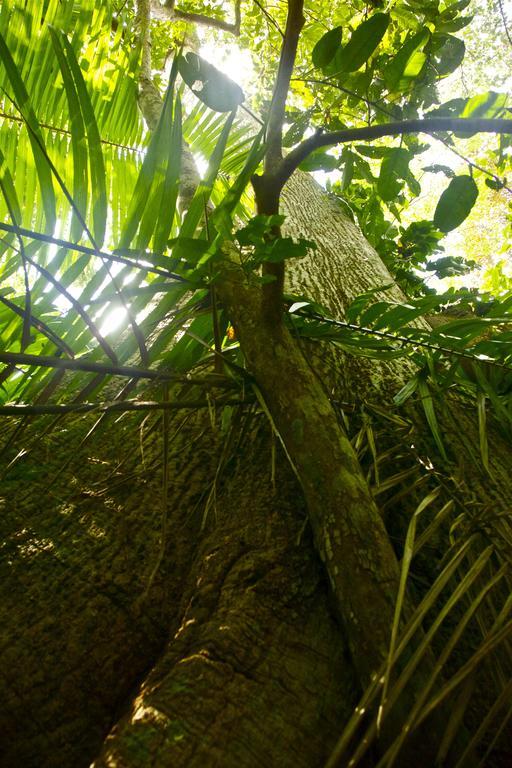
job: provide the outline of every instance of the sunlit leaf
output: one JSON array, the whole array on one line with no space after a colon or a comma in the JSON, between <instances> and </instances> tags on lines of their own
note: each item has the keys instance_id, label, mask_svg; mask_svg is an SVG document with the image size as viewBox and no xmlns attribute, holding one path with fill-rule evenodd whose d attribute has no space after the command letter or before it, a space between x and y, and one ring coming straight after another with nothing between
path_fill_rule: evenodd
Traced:
<instances>
[{"instance_id":1,"label":"sunlit leaf","mask_svg":"<svg viewBox=\"0 0 512 768\"><path fill-rule=\"evenodd\" d=\"M342 27L338 26L324 34L316 44L312 52L312 60L314 65L319 68L323 68L327 66L334 57L341 43L342 37Z\"/></svg>"},{"instance_id":2,"label":"sunlit leaf","mask_svg":"<svg viewBox=\"0 0 512 768\"><path fill-rule=\"evenodd\" d=\"M344 47L337 52L331 65L334 70L341 72L356 72L373 54L386 33L390 20L389 14L381 13L376 13L357 27Z\"/></svg>"},{"instance_id":3,"label":"sunlit leaf","mask_svg":"<svg viewBox=\"0 0 512 768\"><path fill-rule=\"evenodd\" d=\"M233 110L244 101L244 95L242 89L230 78L200 56L192 52L188 52L185 56L180 56L178 65L180 74L194 94L209 107L216 111L225 112Z\"/></svg>"},{"instance_id":4,"label":"sunlit leaf","mask_svg":"<svg viewBox=\"0 0 512 768\"><path fill-rule=\"evenodd\" d=\"M471 176L458 176L453 178L448 186L441 195L436 208L433 221L435 226L443 232L448 232L458 227L469 215L478 197L478 188L475 182Z\"/></svg>"}]
</instances>

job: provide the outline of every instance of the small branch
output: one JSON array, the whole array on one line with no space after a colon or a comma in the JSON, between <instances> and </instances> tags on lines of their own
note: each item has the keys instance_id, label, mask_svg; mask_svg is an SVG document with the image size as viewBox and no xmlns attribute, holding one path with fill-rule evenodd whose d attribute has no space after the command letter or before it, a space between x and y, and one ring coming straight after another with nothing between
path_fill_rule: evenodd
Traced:
<instances>
[{"instance_id":1,"label":"small branch","mask_svg":"<svg viewBox=\"0 0 512 768\"><path fill-rule=\"evenodd\" d=\"M474 169L493 179L500 187L500 189L507 191L512 195L512 188L505 183L505 180L487 169L471 160L457 150L441 137L433 133L433 138L439 141L455 155L465 162L469 167Z\"/></svg>"},{"instance_id":2,"label":"small branch","mask_svg":"<svg viewBox=\"0 0 512 768\"><path fill-rule=\"evenodd\" d=\"M248 400L240 399L232 399L215 401L210 398L210 400L170 401L165 402L149 401L124 401L108 403L83 403L61 404L29 405L10 405L0 406L0 415L18 416L35 415L60 415L70 413L85 413L97 411L102 413L137 411L149 411L210 408L212 404L221 406L230 405L240 405L247 404Z\"/></svg>"},{"instance_id":3,"label":"small branch","mask_svg":"<svg viewBox=\"0 0 512 768\"><path fill-rule=\"evenodd\" d=\"M127 145L100 138L100 143L107 146L110 146L128 151L139 154L144 154L145 150L141 148ZM55 126L41 121L38 126L59 135L71 136L71 131L66 129ZM13 122L24 124L25 120L21 117L1 111L0 112L0 118Z\"/></svg>"},{"instance_id":4,"label":"small branch","mask_svg":"<svg viewBox=\"0 0 512 768\"><path fill-rule=\"evenodd\" d=\"M147 264L143 264L124 257L102 251L48 235L43 233L39 233L25 228L0 222L0 231L4 231L20 235L24 237L54 245L73 251L120 263L130 267L136 269L180 282L187 282L186 278L166 270ZM142 252L140 253L150 259L152 254Z\"/></svg>"},{"instance_id":5,"label":"small branch","mask_svg":"<svg viewBox=\"0 0 512 768\"><path fill-rule=\"evenodd\" d=\"M494 133L512 133L512 120L488 119L477 118L473 119L441 117L406 121L401 121L361 128L356 128L316 134L303 141L280 162L273 176L282 188L291 175L306 158L314 151L320 148L356 141L369 141L387 136L422 133L431 134L440 131L461 132L470 134L479 132Z\"/></svg>"},{"instance_id":6,"label":"small branch","mask_svg":"<svg viewBox=\"0 0 512 768\"><path fill-rule=\"evenodd\" d=\"M282 30L277 22L268 12L262 5L258 0L252 0L258 7L269 22L271 24L276 28L280 35L284 38L284 34Z\"/></svg>"},{"instance_id":7,"label":"small branch","mask_svg":"<svg viewBox=\"0 0 512 768\"><path fill-rule=\"evenodd\" d=\"M288 0L288 13L284 38L280 58L278 71L269 114L267 132L267 151L265 159L265 172L271 172L276 163L282 159L282 128L284 123L286 103L297 50L300 33L304 23L303 8L303 0Z\"/></svg>"},{"instance_id":8,"label":"small branch","mask_svg":"<svg viewBox=\"0 0 512 768\"><path fill-rule=\"evenodd\" d=\"M181 10L174 7L175 3L173 2L161 5L159 0L151 0L150 4L151 14L152 18L163 21L171 21L180 20L189 22L195 24L217 29L232 34L237 37L240 35L241 17L241 0L236 0L234 9L235 17L234 22L230 22L205 15ZM143 1L148 3L148 0Z\"/></svg>"},{"instance_id":9,"label":"small branch","mask_svg":"<svg viewBox=\"0 0 512 768\"><path fill-rule=\"evenodd\" d=\"M507 21L503 6L502 0L498 0L498 3L505 31L509 43L512 47L512 39L508 28Z\"/></svg>"},{"instance_id":10,"label":"small branch","mask_svg":"<svg viewBox=\"0 0 512 768\"><path fill-rule=\"evenodd\" d=\"M64 340L63 340L45 323L31 312L28 315L31 326L44 335L64 354L68 355L70 358L74 358L74 353ZM25 310L24 310L4 296L0 295L0 302L6 306L9 310L26 320L27 315Z\"/></svg>"},{"instance_id":11,"label":"small branch","mask_svg":"<svg viewBox=\"0 0 512 768\"><path fill-rule=\"evenodd\" d=\"M325 317L317 313L309 313L305 311L299 311L294 314L308 320L315 320L326 324L360 333L366 335L370 335L390 341L399 342L402 346L407 345L414 347L419 347L442 353L454 357L468 360L474 363L483 363L509 371L512 371L512 366L501 363L495 360L483 360L476 355L470 353L452 349L429 342L405 336L395 334L388 331L381 331L352 323L337 320Z\"/></svg>"},{"instance_id":12,"label":"small branch","mask_svg":"<svg viewBox=\"0 0 512 768\"><path fill-rule=\"evenodd\" d=\"M98 363L80 359L65 359L57 357L0 351L0 363L17 366L26 365L107 375L119 376L134 379L144 379L158 381L170 381L197 386L228 388L236 387L236 383L230 378L213 373L203 377L195 377L162 371L138 368L130 366L112 365Z\"/></svg>"}]
</instances>

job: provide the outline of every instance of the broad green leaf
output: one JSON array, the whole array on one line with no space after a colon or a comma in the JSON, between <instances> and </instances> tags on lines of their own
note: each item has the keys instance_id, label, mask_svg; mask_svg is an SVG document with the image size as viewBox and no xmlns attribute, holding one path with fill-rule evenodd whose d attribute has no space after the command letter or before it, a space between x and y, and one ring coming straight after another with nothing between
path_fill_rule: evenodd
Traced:
<instances>
[{"instance_id":1,"label":"broad green leaf","mask_svg":"<svg viewBox=\"0 0 512 768\"><path fill-rule=\"evenodd\" d=\"M232 217L236 207L245 189L256 172L263 158L265 151L265 147L262 142L263 134L263 129L255 138L252 145L243 168L230 188L224 197L221 204L215 209L212 215L211 220L220 236L230 237L232 228Z\"/></svg>"},{"instance_id":2,"label":"broad green leaf","mask_svg":"<svg viewBox=\"0 0 512 768\"><path fill-rule=\"evenodd\" d=\"M4 157L0 149L0 189L5 200L12 223L18 227L21 220L21 210L18 198L11 174L5 163ZM25 291L25 310L23 314L23 324L21 338L21 351L24 351L30 343L31 311L32 299L28 279L26 256L23 240L19 235L18 240L19 249L24 273Z\"/></svg>"},{"instance_id":3,"label":"broad green leaf","mask_svg":"<svg viewBox=\"0 0 512 768\"><path fill-rule=\"evenodd\" d=\"M315 67L320 68L324 68L331 62L339 48L342 38L342 27L338 26L324 34L316 44L313 49L312 54L312 60Z\"/></svg>"},{"instance_id":4,"label":"broad green leaf","mask_svg":"<svg viewBox=\"0 0 512 768\"><path fill-rule=\"evenodd\" d=\"M430 31L425 28L416 34L409 36L402 47L385 68L383 73L386 84L390 90L396 89L402 79L406 78L406 83L418 76L426 59L423 49L430 39Z\"/></svg>"},{"instance_id":5,"label":"broad green leaf","mask_svg":"<svg viewBox=\"0 0 512 768\"><path fill-rule=\"evenodd\" d=\"M169 156L168 148L169 135L172 130L172 106L174 94L174 84L177 72L177 66L173 64L168 86L159 122L153 134L137 179L128 209L118 248L123 249L129 248L140 226L144 223L143 236L139 233L137 248L142 249L146 247L153 233L159 210L160 199L158 199L158 209L149 206L149 201L154 202L156 185L166 174L166 163Z\"/></svg>"},{"instance_id":6,"label":"broad green leaf","mask_svg":"<svg viewBox=\"0 0 512 768\"><path fill-rule=\"evenodd\" d=\"M371 17L356 28L347 44L336 54L331 65L335 71L346 72L355 72L371 57L386 33L390 20L389 15L384 13L376 13Z\"/></svg>"},{"instance_id":7,"label":"broad green leaf","mask_svg":"<svg viewBox=\"0 0 512 768\"><path fill-rule=\"evenodd\" d=\"M439 34L434 34L431 43L431 47L434 67L440 76L447 76L460 66L465 54L465 45L463 41L451 35Z\"/></svg>"},{"instance_id":8,"label":"broad green leaf","mask_svg":"<svg viewBox=\"0 0 512 768\"><path fill-rule=\"evenodd\" d=\"M235 117L235 110L228 117L225 123L218 141L210 158L208 167L205 178L199 185L194 194L193 198L182 222L180 230L180 237L187 237L192 238L199 222L205 213L205 207L208 204L213 186L218 174Z\"/></svg>"},{"instance_id":9,"label":"broad green leaf","mask_svg":"<svg viewBox=\"0 0 512 768\"><path fill-rule=\"evenodd\" d=\"M316 150L309 155L300 165L300 170L307 172L317 171L319 170L330 171L336 169L340 163L339 159L325 151L321 150Z\"/></svg>"},{"instance_id":10,"label":"broad green leaf","mask_svg":"<svg viewBox=\"0 0 512 768\"><path fill-rule=\"evenodd\" d=\"M379 194L384 201L390 201L395 199L400 192L403 186L403 182L409 174L409 168L410 154L406 149L400 148L394 148L384 158L382 162L377 186L377 190Z\"/></svg>"},{"instance_id":11,"label":"broad green leaf","mask_svg":"<svg viewBox=\"0 0 512 768\"><path fill-rule=\"evenodd\" d=\"M221 112L231 112L244 101L244 94L241 88L230 78L200 56L192 52L188 52L185 56L179 56L178 64L179 72L185 82L196 96L211 109Z\"/></svg>"},{"instance_id":12,"label":"broad green leaf","mask_svg":"<svg viewBox=\"0 0 512 768\"><path fill-rule=\"evenodd\" d=\"M394 396L393 401L397 406L403 405L416 391L418 387L419 379L417 375L416 375L405 384L398 393Z\"/></svg>"},{"instance_id":13,"label":"broad green leaf","mask_svg":"<svg viewBox=\"0 0 512 768\"><path fill-rule=\"evenodd\" d=\"M447 188L442 194L438 202L435 212L433 221L435 226L441 231L446 233L458 227L467 217L471 211L478 197L478 188L472 177L464 175L453 178Z\"/></svg>"},{"instance_id":14,"label":"broad green leaf","mask_svg":"<svg viewBox=\"0 0 512 768\"><path fill-rule=\"evenodd\" d=\"M153 238L153 247L156 252L162 252L165 248L172 227L178 196L182 146L182 120L181 101L178 94L176 99L171 130L171 135L167 145L168 153L167 152L165 177L162 188L160 208Z\"/></svg>"},{"instance_id":15,"label":"broad green leaf","mask_svg":"<svg viewBox=\"0 0 512 768\"><path fill-rule=\"evenodd\" d=\"M468 99L466 104L460 116L464 118L474 117L496 118L502 116L508 100L508 95L505 93L499 93L492 91L484 93L476 95Z\"/></svg>"}]
</instances>

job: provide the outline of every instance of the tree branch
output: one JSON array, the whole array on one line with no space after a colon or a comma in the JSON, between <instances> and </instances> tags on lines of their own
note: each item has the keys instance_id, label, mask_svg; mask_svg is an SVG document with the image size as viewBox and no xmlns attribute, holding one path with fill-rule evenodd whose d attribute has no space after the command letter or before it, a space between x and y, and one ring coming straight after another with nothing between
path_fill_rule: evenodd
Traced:
<instances>
[{"instance_id":1,"label":"tree branch","mask_svg":"<svg viewBox=\"0 0 512 768\"><path fill-rule=\"evenodd\" d=\"M360 95L353 91L344 87L333 81L311 78L293 78L291 82L295 81L318 84L333 88L346 94L373 107L377 111L389 117L393 118L394 114L377 102ZM432 132L432 137L443 144L447 149L465 162L469 166L477 170L491 178L500 185L501 188L512 194L512 190L505 182L503 178L501 178L496 174L471 160L467 157L459 152L444 138Z\"/></svg>"},{"instance_id":2,"label":"tree branch","mask_svg":"<svg viewBox=\"0 0 512 768\"><path fill-rule=\"evenodd\" d=\"M475 118L450 118L441 117L401 121L361 128L356 128L316 134L303 141L284 158L280 162L273 175L274 178L282 188L291 175L310 154L317 149L355 141L369 141L386 136L392 136L421 133L432 134L439 131L447 131L471 134L480 132L491 133L507 133L512 134L512 120Z\"/></svg>"},{"instance_id":3,"label":"tree branch","mask_svg":"<svg viewBox=\"0 0 512 768\"><path fill-rule=\"evenodd\" d=\"M142 52L139 79L141 80L145 79L152 80L151 63L151 47L150 24L150 0L138 0L136 12L136 25L138 38L140 42Z\"/></svg>"},{"instance_id":4,"label":"tree branch","mask_svg":"<svg viewBox=\"0 0 512 768\"><path fill-rule=\"evenodd\" d=\"M170 21L181 20L208 27L215 28L234 35L238 37L240 35L241 15L241 0L235 0L235 18L234 22L229 22L202 14L184 11L176 8L174 0L163 5L160 4L159 0L150 0L151 12L151 16L156 19L166 21Z\"/></svg>"},{"instance_id":5,"label":"tree branch","mask_svg":"<svg viewBox=\"0 0 512 768\"><path fill-rule=\"evenodd\" d=\"M283 44L281 50L280 61L269 114L267 132L267 150L265 160L265 173L269 172L282 157L282 127L284 122L286 103L297 50L300 33L304 23L303 8L303 0L288 0L288 13Z\"/></svg>"},{"instance_id":6,"label":"tree branch","mask_svg":"<svg viewBox=\"0 0 512 768\"><path fill-rule=\"evenodd\" d=\"M268 215L277 214L279 210L279 198L282 187L274 179L274 168L282 162L282 131L285 115L286 103L301 30L304 23L303 8L304 0L288 0L288 12L284 37L281 49L279 65L267 123L266 150L264 161L264 172L262 176L256 176L252 179L255 195L258 213ZM264 320L274 326L281 322L283 310L284 264L263 263L263 276L272 278L272 282L264 285L262 297ZM277 239L280 235L279 227L275 227L271 237Z\"/></svg>"}]
</instances>

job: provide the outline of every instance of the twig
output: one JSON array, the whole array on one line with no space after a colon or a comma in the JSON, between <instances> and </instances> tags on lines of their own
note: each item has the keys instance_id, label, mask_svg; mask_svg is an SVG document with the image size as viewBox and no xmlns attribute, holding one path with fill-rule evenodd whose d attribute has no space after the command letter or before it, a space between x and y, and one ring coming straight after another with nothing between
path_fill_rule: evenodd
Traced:
<instances>
[{"instance_id":1,"label":"twig","mask_svg":"<svg viewBox=\"0 0 512 768\"><path fill-rule=\"evenodd\" d=\"M106 139L100 138L100 143L109 146L110 146L139 154L144 154L146 150L141 148L131 146L111 141ZM71 131L63 128L57 127L40 121L39 125L40 127L57 134L65 135L71 137ZM13 122L17 122L22 124L26 123L24 119L15 115L0 111L0 118Z\"/></svg>"},{"instance_id":2,"label":"twig","mask_svg":"<svg viewBox=\"0 0 512 768\"><path fill-rule=\"evenodd\" d=\"M59 337L47 324L31 312L30 311L29 316L30 325L43 334L65 354L72 358L74 357L73 350L68 346L66 342ZM0 295L0 302L13 312L25 320L27 316L26 311L4 296Z\"/></svg>"},{"instance_id":3,"label":"twig","mask_svg":"<svg viewBox=\"0 0 512 768\"><path fill-rule=\"evenodd\" d=\"M19 235L74 251L121 263L127 266L181 282L188 282L186 279L179 275L160 268L149 265L140 264L127 258L93 248L77 244L42 233L40 233L21 227L0 222L0 230L13 233Z\"/></svg>"},{"instance_id":4,"label":"twig","mask_svg":"<svg viewBox=\"0 0 512 768\"><path fill-rule=\"evenodd\" d=\"M507 21L503 6L502 0L498 0L498 3L505 31L509 43L512 47L512 39L508 28Z\"/></svg>"},{"instance_id":5,"label":"twig","mask_svg":"<svg viewBox=\"0 0 512 768\"><path fill-rule=\"evenodd\" d=\"M157 20L166 21L180 20L225 31L238 37L240 35L241 17L241 0L235 0L235 5L234 12L235 18L234 22L229 22L202 14L184 11L174 7L174 2L163 5L157 0L150 0L151 16ZM143 1L148 3L148 0Z\"/></svg>"},{"instance_id":6,"label":"twig","mask_svg":"<svg viewBox=\"0 0 512 768\"><path fill-rule=\"evenodd\" d=\"M512 372L512 366L507 365L491 359L487 360L483 360L475 355L451 349L425 341L414 339L414 337L401 336L387 331L380 331L355 324L324 317L317 313L311 313L299 311L294 314L304 318L314 320L338 327L368 335L372 335L380 338L387 339L416 347L420 347L443 353L460 358L471 360L472 362L479 363L485 362L486 364L495 366Z\"/></svg>"},{"instance_id":7,"label":"twig","mask_svg":"<svg viewBox=\"0 0 512 768\"><path fill-rule=\"evenodd\" d=\"M198 377L186 376L169 372L118 365L111 365L79 359L64 359L60 357L36 355L31 354L0 351L0 363L18 365L16 366L26 365L93 373L97 374L127 377L131 379L146 379L158 381L172 381L185 384L214 387L235 387L233 380L226 377L222 377L217 374L212 374L207 377Z\"/></svg>"},{"instance_id":8,"label":"twig","mask_svg":"<svg viewBox=\"0 0 512 768\"><path fill-rule=\"evenodd\" d=\"M156 401L139 401L133 400L108 403L84 403L62 404L28 405L19 405L15 404L0 406L0 415L18 416L35 415L59 415L71 413L87 413L96 411L104 413L139 411L150 411L210 408L213 401L201 400L177 401L160 402ZM216 400L217 405L244 405L250 401L242 399Z\"/></svg>"},{"instance_id":9,"label":"twig","mask_svg":"<svg viewBox=\"0 0 512 768\"><path fill-rule=\"evenodd\" d=\"M276 28L280 35L284 38L284 34L280 27L278 23L268 12L262 5L258 0L252 0L258 7L270 23Z\"/></svg>"}]
</instances>

